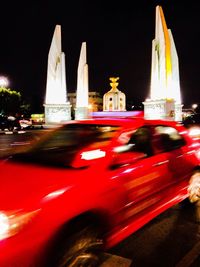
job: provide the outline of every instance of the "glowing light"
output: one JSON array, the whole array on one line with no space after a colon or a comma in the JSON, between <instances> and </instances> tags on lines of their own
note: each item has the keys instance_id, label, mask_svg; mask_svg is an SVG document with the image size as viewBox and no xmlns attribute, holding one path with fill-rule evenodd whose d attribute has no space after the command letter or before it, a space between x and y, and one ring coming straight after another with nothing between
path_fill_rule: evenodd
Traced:
<instances>
[{"instance_id":1,"label":"glowing light","mask_svg":"<svg viewBox=\"0 0 200 267\"><path fill-rule=\"evenodd\" d=\"M37 210L29 212L25 212L25 213L18 210L17 211L7 212L0 212L0 240L7 238L16 234L21 230L23 226L27 224L40 210L40 209Z\"/></svg>"},{"instance_id":2,"label":"glowing light","mask_svg":"<svg viewBox=\"0 0 200 267\"><path fill-rule=\"evenodd\" d=\"M58 197L63 194L71 188L73 187L69 186L68 187L63 189L57 190L53 192L52 192L45 196L44 200L48 200Z\"/></svg>"},{"instance_id":3,"label":"glowing light","mask_svg":"<svg viewBox=\"0 0 200 267\"><path fill-rule=\"evenodd\" d=\"M102 117L111 117L109 118L115 117L119 117L117 118L124 117L122 118L127 117L125 118L132 117L142 117L144 116L144 112L142 111L101 111L99 112L92 112L91 114L93 118Z\"/></svg>"},{"instance_id":4,"label":"glowing light","mask_svg":"<svg viewBox=\"0 0 200 267\"><path fill-rule=\"evenodd\" d=\"M9 228L9 222L8 218L5 214L1 213L0 214L0 240L5 237L7 233Z\"/></svg>"},{"instance_id":5,"label":"glowing light","mask_svg":"<svg viewBox=\"0 0 200 267\"><path fill-rule=\"evenodd\" d=\"M192 149L193 147L194 149L199 148L199 143L192 143L191 145ZM198 152L199 154L200 152L200 151ZM199 158L200 160L200 157Z\"/></svg>"},{"instance_id":6,"label":"glowing light","mask_svg":"<svg viewBox=\"0 0 200 267\"><path fill-rule=\"evenodd\" d=\"M193 104L192 107L194 109L195 109L199 106L197 104Z\"/></svg>"},{"instance_id":7,"label":"glowing light","mask_svg":"<svg viewBox=\"0 0 200 267\"><path fill-rule=\"evenodd\" d=\"M126 169L123 173L128 173L132 172L135 168L130 168Z\"/></svg>"},{"instance_id":8,"label":"glowing light","mask_svg":"<svg viewBox=\"0 0 200 267\"><path fill-rule=\"evenodd\" d=\"M106 152L99 149L96 150L88 151L83 152L81 155L81 159L87 160L91 160L100 158L105 157L106 153Z\"/></svg>"},{"instance_id":9,"label":"glowing light","mask_svg":"<svg viewBox=\"0 0 200 267\"><path fill-rule=\"evenodd\" d=\"M194 127L190 128L188 134L190 135L188 136L195 137L200 137L200 127Z\"/></svg>"},{"instance_id":10,"label":"glowing light","mask_svg":"<svg viewBox=\"0 0 200 267\"><path fill-rule=\"evenodd\" d=\"M132 146L133 148L134 144L128 144L126 145L119 146L114 148L113 151L117 153L123 153L121 152L129 151Z\"/></svg>"},{"instance_id":11,"label":"glowing light","mask_svg":"<svg viewBox=\"0 0 200 267\"><path fill-rule=\"evenodd\" d=\"M0 87L7 87L9 83L7 78L5 77L0 77Z\"/></svg>"}]
</instances>

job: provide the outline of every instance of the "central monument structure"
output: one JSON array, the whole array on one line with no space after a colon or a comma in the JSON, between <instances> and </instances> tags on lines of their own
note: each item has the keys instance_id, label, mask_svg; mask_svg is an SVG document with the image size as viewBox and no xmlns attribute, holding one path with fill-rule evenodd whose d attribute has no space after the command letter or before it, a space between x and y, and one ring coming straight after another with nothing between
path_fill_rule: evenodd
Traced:
<instances>
[{"instance_id":1,"label":"central monument structure","mask_svg":"<svg viewBox=\"0 0 200 267\"><path fill-rule=\"evenodd\" d=\"M124 93L119 90L118 89L117 87L119 83L118 84L119 77L111 77L108 79L112 82L110 82L111 88L108 92L104 94L103 99L103 111L125 111L126 109L125 104L126 106L126 97Z\"/></svg>"},{"instance_id":2,"label":"central monument structure","mask_svg":"<svg viewBox=\"0 0 200 267\"><path fill-rule=\"evenodd\" d=\"M56 25L53 37L48 56L47 80L46 87L46 95L44 107L45 107L45 124L53 124L63 122L61 121L71 120L71 106L67 99L66 73L65 72L65 55L63 51L62 53L61 46L61 25Z\"/></svg>"},{"instance_id":3,"label":"central monument structure","mask_svg":"<svg viewBox=\"0 0 200 267\"><path fill-rule=\"evenodd\" d=\"M152 57L151 74L151 78L150 99L145 100L144 105L144 114L145 118L150 119L165 119L169 120L182 121L182 108L180 90L179 66L177 54L171 30L167 28L167 27L162 8L157 5L156 10L155 38L152 42Z\"/></svg>"}]
</instances>

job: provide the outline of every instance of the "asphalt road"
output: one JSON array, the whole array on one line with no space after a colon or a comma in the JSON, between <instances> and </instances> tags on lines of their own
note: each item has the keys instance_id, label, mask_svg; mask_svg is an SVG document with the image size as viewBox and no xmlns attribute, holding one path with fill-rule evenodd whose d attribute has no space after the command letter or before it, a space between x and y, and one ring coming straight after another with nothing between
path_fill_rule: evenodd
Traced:
<instances>
[{"instance_id":1,"label":"asphalt road","mask_svg":"<svg viewBox=\"0 0 200 267\"><path fill-rule=\"evenodd\" d=\"M163 213L125 240L104 254L104 258L101 267L180 267L200 267L200 223L197 223L195 214L196 210L194 205L187 203L177 205ZM36 141L36 142L51 129L36 129L12 134L0 132L0 158L16 152L26 149Z\"/></svg>"},{"instance_id":2,"label":"asphalt road","mask_svg":"<svg viewBox=\"0 0 200 267\"><path fill-rule=\"evenodd\" d=\"M159 216L125 240L111 250L110 253L133 260L130 266L139 267L200 267L200 224L195 222L195 207L189 203L186 203L189 205L182 205L180 204L175 206Z\"/></svg>"}]
</instances>

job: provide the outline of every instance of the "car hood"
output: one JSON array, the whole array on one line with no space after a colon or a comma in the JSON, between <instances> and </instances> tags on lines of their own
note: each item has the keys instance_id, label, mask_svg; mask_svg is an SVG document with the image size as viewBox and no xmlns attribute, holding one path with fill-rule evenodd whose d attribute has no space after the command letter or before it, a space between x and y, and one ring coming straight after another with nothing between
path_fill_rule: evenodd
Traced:
<instances>
[{"instance_id":1,"label":"car hood","mask_svg":"<svg viewBox=\"0 0 200 267\"><path fill-rule=\"evenodd\" d=\"M44 167L37 165L29 164L25 163L25 164L7 161L0 161L0 209L9 209L18 208L22 206L26 208L26 202L30 208L30 204L34 205L40 202L45 200L51 194L58 195L67 191L74 187L74 181L76 178L76 185L79 179L78 177L80 172L77 170L73 170L62 168L58 168Z\"/></svg>"}]
</instances>

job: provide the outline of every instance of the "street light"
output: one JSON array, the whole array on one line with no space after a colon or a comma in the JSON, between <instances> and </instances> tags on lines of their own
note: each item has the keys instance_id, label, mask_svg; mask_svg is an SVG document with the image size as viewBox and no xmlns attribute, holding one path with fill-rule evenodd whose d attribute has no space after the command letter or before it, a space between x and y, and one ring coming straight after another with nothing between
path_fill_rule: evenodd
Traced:
<instances>
[{"instance_id":1,"label":"street light","mask_svg":"<svg viewBox=\"0 0 200 267\"><path fill-rule=\"evenodd\" d=\"M198 107L198 104L193 104L192 107L194 110Z\"/></svg>"},{"instance_id":2,"label":"street light","mask_svg":"<svg viewBox=\"0 0 200 267\"><path fill-rule=\"evenodd\" d=\"M1 76L0 79L0 88L3 87L7 87L9 83L7 78L3 76Z\"/></svg>"}]
</instances>

